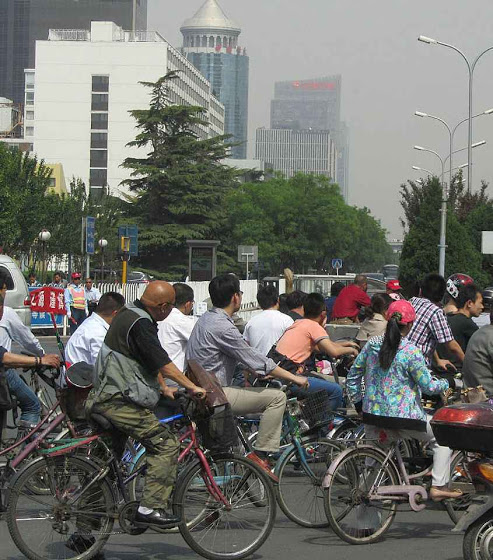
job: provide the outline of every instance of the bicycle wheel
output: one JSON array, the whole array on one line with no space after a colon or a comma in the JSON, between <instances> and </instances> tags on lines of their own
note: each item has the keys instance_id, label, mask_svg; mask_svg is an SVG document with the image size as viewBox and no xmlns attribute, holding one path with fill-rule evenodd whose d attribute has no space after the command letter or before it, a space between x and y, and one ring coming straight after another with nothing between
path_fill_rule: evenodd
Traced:
<instances>
[{"instance_id":1,"label":"bicycle wheel","mask_svg":"<svg viewBox=\"0 0 493 560\"><path fill-rule=\"evenodd\" d=\"M67 455L60 457L39 459L25 468L11 487L7 513L7 521L10 534L17 548L30 560L56 560L60 558L81 560L92 557L102 549L113 529L115 504L111 485L104 479L87 486L101 471L89 461ZM50 487L50 495L34 495L31 489L32 481L38 481L41 477Z\"/></svg>"},{"instance_id":2,"label":"bicycle wheel","mask_svg":"<svg viewBox=\"0 0 493 560\"><path fill-rule=\"evenodd\" d=\"M178 482L174 502L175 513L181 517L180 532L187 543L196 553L211 560L236 559L244 558L259 549L271 533L275 519L276 507L274 492L267 476L253 463L247 459L234 456L221 456L209 460L209 465L216 483L227 501L226 505L212 495L206 486L207 476L200 462L192 465ZM262 496L263 507L258 507L252 498L252 491Z\"/></svg>"},{"instance_id":3,"label":"bicycle wheel","mask_svg":"<svg viewBox=\"0 0 493 560\"><path fill-rule=\"evenodd\" d=\"M467 454L463 452L458 452L452 459L450 469L451 476L449 486L452 488L463 490L463 495L456 499L452 500L445 500L443 503L446 510L453 523L457 524L459 520L467 510L472 500L475 490L473 481L469 473L467 465L468 461Z\"/></svg>"},{"instance_id":4,"label":"bicycle wheel","mask_svg":"<svg viewBox=\"0 0 493 560\"><path fill-rule=\"evenodd\" d=\"M369 449L354 449L344 457L334 471L325 499L325 505L327 517L334 532L343 540L351 544L366 544L379 541L391 525L396 513L397 503L391 500L371 500L369 495L373 486L399 485L399 478L395 469L391 463L385 463L385 455L375 450Z\"/></svg>"},{"instance_id":5,"label":"bicycle wheel","mask_svg":"<svg viewBox=\"0 0 493 560\"><path fill-rule=\"evenodd\" d=\"M328 523L324 507L324 490L322 486L323 479L332 461L343 449L340 444L329 439L321 439L313 442L301 442L301 448L294 447L282 460L276 471L279 478L279 484L275 487L277 501L281 509L290 520L304 527L328 527Z\"/></svg>"}]
</instances>

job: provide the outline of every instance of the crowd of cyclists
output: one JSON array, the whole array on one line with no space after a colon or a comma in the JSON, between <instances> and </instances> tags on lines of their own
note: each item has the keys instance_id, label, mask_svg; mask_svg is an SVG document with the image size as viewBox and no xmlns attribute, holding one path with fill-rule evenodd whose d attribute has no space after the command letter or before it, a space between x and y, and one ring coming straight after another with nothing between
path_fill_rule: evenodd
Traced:
<instances>
[{"instance_id":1,"label":"crowd of cyclists","mask_svg":"<svg viewBox=\"0 0 493 560\"><path fill-rule=\"evenodd\" d=\"M313 393L325 392L329 411L354 405L369 435L382 432L427 442L433 453L431 500L437 501L458 497L462 492L449 488L451 450L437 444L430 426L430 415L423 409L422 396L443 393L455 387L457 372L462 371L465 386L484 385L493 396L493 327L485 323L483 296L470 277L459 273L446 280L437 274L428 274L407 301L398 280L388 281L385 292L367 296L367 279L360 274L347 287L335 281L329 294L293 292L280 295L273 285L260 285L257 296L260 312L246 323L237 319L243 297L239 280L233 273L217 276L209 283L210 309L198 318L193 314L194 292L188 284L154 281L147 286L141 298L129 303L117 292L96 293L89 278L81 288L81 276L75 272L65 294L72 333L65 350L66 367L82 362L94 366L93 386L86 403L87 416L101 415L110 423L114 447L122 450L128 436L142 444L147 451L147 471L145 487L134 520L143 527L171 528L181 522L169 504L176 478L179 443L175 433L154 414L156 407L176 413L175 392L181 386L198 401L207 400L207 393L187 376L187 364L194 362L213 375L225 394L235 416L261 415L254 451L246 456L264 471L275 484L279 480L272 470L279 452L286 392L253 381L276 379L289 388L290 395L302 399ZM0 360L11 392L15 394L22 410L20 428L30 428L39 421L40 406L36 396L16 373L15 367L61 366L59 357L45 353L39 342L3 303L8 280L0 275ZM331 374L330 360L346 356L355 359L346 379L346 392L350 402L344 402L343 388ZM331 340L326 328L328 324L358 326L357 335L349 340ZM79 553L91 547L92 541L82 534L74 534L66 546ZM33 357L11 354L12 340L31 353Z\"/></svg>"}]
</instances>

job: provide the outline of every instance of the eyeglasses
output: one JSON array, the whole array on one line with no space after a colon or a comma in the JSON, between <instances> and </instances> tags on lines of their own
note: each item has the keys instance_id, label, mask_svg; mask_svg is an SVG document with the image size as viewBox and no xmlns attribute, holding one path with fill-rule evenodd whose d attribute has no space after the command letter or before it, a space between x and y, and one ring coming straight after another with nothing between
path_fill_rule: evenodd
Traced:
<instances>
[{"instance_id":1,"label":"eyeglasses","mask_svg":"<svg viewBox=\"0 0 493 560\"><path fill-rule=\"evenodd\" d=\"M175 303L173 302L164 302L157 304L157 307L162 307L169 306L174 307Z\"/></svg>"}]
</instances>

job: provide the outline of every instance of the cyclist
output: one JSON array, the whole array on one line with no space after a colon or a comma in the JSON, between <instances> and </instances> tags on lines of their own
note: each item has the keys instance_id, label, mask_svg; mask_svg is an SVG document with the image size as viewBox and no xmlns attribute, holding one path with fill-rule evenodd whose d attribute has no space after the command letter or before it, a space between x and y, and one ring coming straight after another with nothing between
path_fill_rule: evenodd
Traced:
<instances>
[{"instance_id":1,"label":"cyclist","mask_svg":"<svg viewBox=\"0 0 493 560\"><path fill-rule=\"evenodd\" d=\"M446 315L458 312L457 300L459 295L459 290L461 286L472 285L475 281L469 276L462 273L457 273L452 275L448 278L446 284L445 303L443 310Z\"/></svg>"},{"instance_id":2,"label":"cyclist","mask_svg":"<svg viewBox=\"0 0 493 560\"><path fill-rule=\"evenodd\" d=\"M383 433L394 438L412 438L428 442L433 454L432 487L429 494L433 502L460 496L461 492L448 489L450 477L450 460L452 452L449 448L438 445L430 425L431 416L427 416L421 404L421 391L431 394L438 394L449 388L449 380L432 377L421 352L407 337L416 318L416 313L411 303L404 300L393 301L387 311L388 322L385 335L370 339L355 361L347 377L346 388L358 412L363 412L363 420L366 426L366 432L369 437L379 437ZM363 395L363 379L366 392Z\"/></svg>"},{"instance_id":3,"label":"cyclist","mask_svg":"<svg viewBox=\"0 0 493 560\"><path fill-rule=\"evenodd\" d=\"M94 386L86 402L86 411L104 416L113 425L115 452L119 453L125 440L121 435L129 436L143 444L146 448L148 468L143 496L135 518L137 523L165 528L177 525L181 520L166 509L173 487L177 470L178 440L168 427L160 423L151 410L157 404L160 394L173 398L173 391L166 385L165 378L169 378L187 389L193 396L204 398L204 390L194 384L176 367L160 344L157 333L157 321L162 321L168 316L175 303L175 291L168 282L154 281L148 285L141 298L125 305L113 319L96 362ZM84 546L79 535L77 550Z\"/></svg>"}]
</instances>

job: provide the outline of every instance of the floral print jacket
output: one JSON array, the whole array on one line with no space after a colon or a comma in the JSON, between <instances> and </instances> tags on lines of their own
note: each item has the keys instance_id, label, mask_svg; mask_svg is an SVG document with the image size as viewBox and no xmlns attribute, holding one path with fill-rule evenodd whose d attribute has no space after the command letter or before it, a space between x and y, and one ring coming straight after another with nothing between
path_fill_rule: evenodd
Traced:
<instances>
[{"instance_id":1,"label":"floral print jacket","mask_svg":"<svg viewBox=\"0 0 493 560\"><path fill-rule=\"evenodd\" d=\"M365 423L368 415L380 417L391 417L397 419L408 419L422 422L426 421L426 415L421 403L421 393L438 394L448 389L448 380L433 378L421 352L417 347L405 338L402 339L396 355L389 369L384 371L379 365L379 353L384 337L379 336L370 339L356 359L347 377L346 387L351 400L355 403L363 402L363 410ZM363 379L365 389L363 398L362 384Z\"/></svg>"}]
</instances>

